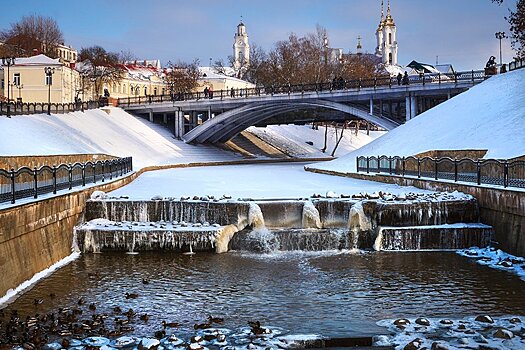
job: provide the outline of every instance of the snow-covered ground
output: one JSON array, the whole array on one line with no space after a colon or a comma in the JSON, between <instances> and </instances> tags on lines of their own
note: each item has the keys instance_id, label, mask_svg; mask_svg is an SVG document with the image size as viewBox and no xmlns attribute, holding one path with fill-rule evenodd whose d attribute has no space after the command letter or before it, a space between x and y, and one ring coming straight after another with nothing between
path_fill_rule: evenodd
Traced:
<instances>
[{"instance_id":1,"label":"snow-covered ground","mask_svg":"<svg viewBox=\"0 0 525 350\"><path fill-rule=\"evenodd\" d=\"M346 172L356 172L355 156L366 155L389 155L408 156L431 150L487 150L486 158L511 158L525 155L525 68L501 75L495 76L465 92L425 112L403 125L391 131L380 138L355 151L328 163L321 163L314 166L316 168Z\"/></svg>"},{"instance_id":2,"label":"snow-covered ground","mask_svg":"<svg viewBox=\"0 0 525 350\"><path fill-rule=\"evenodd\" d=\"M257 136L263 140L271 144L278 149L296 157L325 157L330 155L334 148L336 143L336 129L330 126L327 133L327 146L325 154L321 150L324 146L325 127L320 127L316 130L312 129L311 125L271 125L266 127L251 127L246 130ZM365 131L361 130L355 135L355 129L346 129L343 133L343 138L337 148L334 156L339 157L357 149L365 145L386 133L383 131L370 131L369 136ZM340 136L341 129L337 130ZM305 143L310 141L313 145Z\"/></svg>"},{"instance_id":3,"label":"snow-covered ground","mask_svg":"<svg viewBox=\"0 0 525 350\"><path fill-rule=\"evenodd\" d=\"M111 192L111 196L128 196L132 199L144 199L148 200L157 195L165 197L198 196L212 195L216 197L220 197L225 194L230 195L234 198L251 198L255 199L272 198L301 198L308 197L316 193L324 195L330 190L336 194L356 194L362 192L370 193L380 191L396 194L411 192L430 192L411 187L402 187L397 185L305 172L302 164L267 164L184 168L146 172L130 184L115 191Z\"/></svg>"},{"instance_id":4,"label":"snow-covered ground","mask_svg":"<svg viewBox=\"0 0 525 350\"><path fill-rule=\"evenodd\" d=\"M11 118L0 118L0 156L15 155L45 155L91 153L104 153L117 156L132 156L135 169L147 166L208 161L223 161L241 159L238 155L211 146L201 145L189 145L175 139L168 129L150 122L144 119L134 117L121 109L108 107L109 114L100 109L57 115L48 116L44 114L19 116L15 116Z\"/></svg>"}]
</instances>

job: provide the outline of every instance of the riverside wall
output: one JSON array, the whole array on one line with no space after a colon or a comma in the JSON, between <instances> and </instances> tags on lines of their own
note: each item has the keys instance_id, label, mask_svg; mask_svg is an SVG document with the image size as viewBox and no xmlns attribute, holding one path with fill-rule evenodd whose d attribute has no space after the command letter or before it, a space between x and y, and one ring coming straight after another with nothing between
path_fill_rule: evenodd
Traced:
<instances>
[{"instance_id":1,"label":"riverside wall","mask_svg":"<svg viewBox=\"0 0 525 350\"><path fill-rule=\"evenodd\" d=\"M403 186L412 186L423 189L435 191L448 191L446 192L458 191L472 195L477 199L480 211L480 218L482 223L493 226L495 233L495 239L497 243L497 247L511 254L521 256L525 256L525 190L514 189L510 188L498 188L472 184L458 183L430 179L404 178L400 176L381 174L347 173L315 169L311 168L306 168L306 170L316 173L333 175L400 185Z\"/></svg>"}]
</instances>

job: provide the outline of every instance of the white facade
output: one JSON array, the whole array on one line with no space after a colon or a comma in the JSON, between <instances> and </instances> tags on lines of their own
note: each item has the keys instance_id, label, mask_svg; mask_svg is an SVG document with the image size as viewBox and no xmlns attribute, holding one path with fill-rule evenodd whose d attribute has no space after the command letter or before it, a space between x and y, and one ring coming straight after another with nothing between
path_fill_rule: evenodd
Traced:
<instances>
[{"instance_id":1,"label":"white facade","mask_svg":"<svg viewBox=\"0 0 525 350\"><path fill-rule=\"evenodd\" d=\"M241 22L237 27L237 31L234 37L233 51L234 63L234 69L238 72L244 67L248 66L250 61L250 50L248 37L245 25Z\"/></svg>"},{"instance_id":2,"label":"white facade","mask_svg":"<svg viewBox=\"0 0 525 350\"><path fill-rule=\"evenodd\" d=\"M376 55L382 57L382 63L385 65L398 65L397 55L398 53L398 45L396 35L396 26L391 14L390 5L390 1L388 1L387 15L384 18L383 7L383 0L381 3L381 19L378 27L376 31L377 46L376 49Z\"/></svg>"}]
</instances>

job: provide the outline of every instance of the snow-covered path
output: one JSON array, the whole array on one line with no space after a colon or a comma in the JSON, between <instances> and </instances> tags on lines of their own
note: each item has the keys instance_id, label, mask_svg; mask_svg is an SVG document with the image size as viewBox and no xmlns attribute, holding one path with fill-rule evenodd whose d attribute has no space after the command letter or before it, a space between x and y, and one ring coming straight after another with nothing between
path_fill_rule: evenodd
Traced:
<instances>
[{"instance_id":1,"label":"snow-covered path","mask_svg":"<svg viewBox=\"0 0 525 350\"><path fill-rule=\"evenodd\" d=\"M149 199L156 195L160 195L165 197L196 196L212 195L218 197L228 194L234 197L259 199L268 198L301 198L308 197L315 193L325 195L329 190L339 194L354 194L362 192L371 193L377 191L389 192L393 194L411 192L429 192L412 187L408 187L313 173L303 171L304 164L289 163L287 164L258 164L227 166L183 168L155 171L145 173L132 183L111 193L112 196L128 195L133 199Z\"/></svg>"}]
</instances>

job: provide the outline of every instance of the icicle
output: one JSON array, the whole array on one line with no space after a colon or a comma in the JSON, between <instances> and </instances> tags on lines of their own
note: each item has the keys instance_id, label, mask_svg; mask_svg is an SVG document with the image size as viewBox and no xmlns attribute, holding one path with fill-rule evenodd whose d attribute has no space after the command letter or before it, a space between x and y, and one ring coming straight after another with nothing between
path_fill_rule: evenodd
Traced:
<instances>
[{"instance_id":1,"label":"icicle","mask_svg":"<svg viewBox=\"0 0 525 350\"><path fill-rule=\"evenodd\" d=\"M321 228L321 223L319 211L317 209L311 201L306 201L303 206L302 217L302 227L305 228Z\"/></svg>"}]
</instances>

